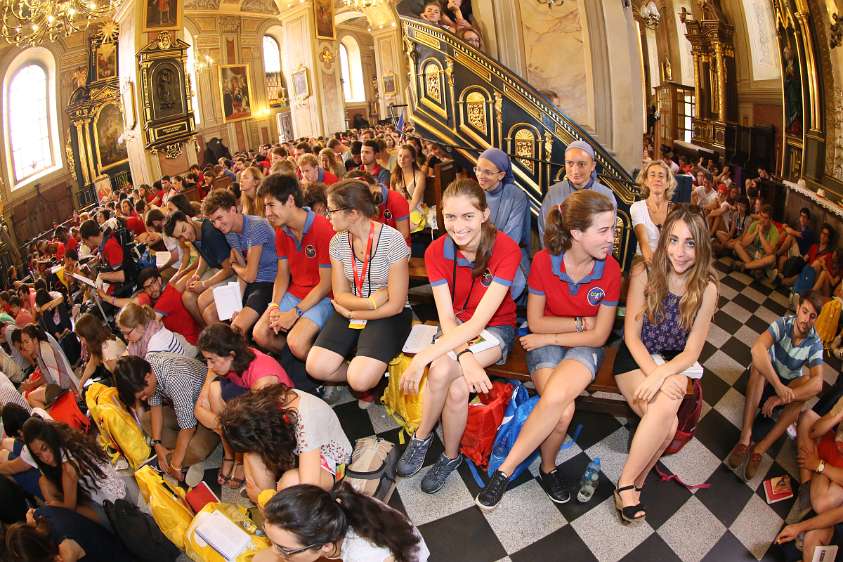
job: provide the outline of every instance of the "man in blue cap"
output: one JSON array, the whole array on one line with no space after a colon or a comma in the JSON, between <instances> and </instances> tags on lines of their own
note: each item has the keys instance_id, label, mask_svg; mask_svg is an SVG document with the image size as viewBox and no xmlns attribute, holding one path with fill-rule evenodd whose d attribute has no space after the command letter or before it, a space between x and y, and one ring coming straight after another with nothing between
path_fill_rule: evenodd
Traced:
<instances>
[{"instance_id":1,"label":"man in blue cap","mask_svg":"<svg viewBox=\"0 0 843 562\"><path fill-rule=\"evenodd\" d=\"M617 209L617 203L614 193L611 189L597 181L596 164L594 156L594 149L584 141L578 140L567 145L565 153L565 168L566 176L564 180L553 185L549 189L543 201L538 223L540 240L543 246L544 234L544 224L547 215L552 208L562 203L570 194L582 189L590 189L606 195Z\"/></svg>"}]
</instances>

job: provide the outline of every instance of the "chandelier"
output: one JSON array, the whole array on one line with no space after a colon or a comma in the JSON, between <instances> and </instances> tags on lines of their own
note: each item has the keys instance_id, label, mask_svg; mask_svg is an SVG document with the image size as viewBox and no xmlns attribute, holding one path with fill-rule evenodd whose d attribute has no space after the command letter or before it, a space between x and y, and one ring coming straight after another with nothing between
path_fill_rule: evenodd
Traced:
<instances>
[{"instance_id":1,"label":"chandelier","mask_svg":"<svg viewBox=\"0 0 843 562\"><path fill-rule=\"evenodd\" d=\"M9 43L20 46L27 46L51 42L76 32L85 30L93 21L112 14L123 0L0 0L2 4L2 24L0 28L0 35Z\"/></svg>"},{"instance_id":2,"label":"chandelier","mask_svg":"<svg viewBox=\"0 0 843 562\"><path fill-rule=\"evenodd\" d=\"M650 2L641 6L640 15L641 20L647 28L653 29L658 26L661 20L661 16L655 3L651 0Z\"/></svg>"},{"instance_id":3,"label":"chandelier","mask_svg":"<svg viewBox=\"0 0 843 562\"><path fill-rule=\"evenodd\" d=\"M344 0L345 6L354 9L359 10L377 7L386 4L386 0Z\"/></svg>"}]
</instances>

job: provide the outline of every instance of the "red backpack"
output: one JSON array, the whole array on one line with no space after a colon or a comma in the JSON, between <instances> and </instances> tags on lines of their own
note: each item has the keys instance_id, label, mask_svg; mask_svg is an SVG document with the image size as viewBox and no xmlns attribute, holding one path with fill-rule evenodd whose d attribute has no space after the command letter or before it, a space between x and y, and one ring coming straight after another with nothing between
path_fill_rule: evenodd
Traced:
<instances>
[{"instance_id":1,"label":"red backpack","mask_svg":"<svg viewBox=\"0 0 843 562\"><path fill-rule=\"evenodd\" d=\"M482 469L487 466L498 429L503 419L506 408L512 396L512 385L499 381L493 381L491 390L486 394L477 394L480 403L469 403L467 422L460 444L460 452Z\"/></svg>"},{"instance_id":2,"label":"red backpack","mask_svg":"<svg viewBox=\"0 0 843 562\"><path fill-rule=\"evenodd\" d=\"M693 394L684 398L677 413L678 423L677 430L672 441L662 455L667 455L674 454L681 450L688 441L694 436L701 413L703 401L702 389L700 379L693 379Z\"/></svg>"},{"instance_id":3,"label":"red backpack","mask_svg":"<svg viewBox=\"0 0 843 562\"><path fill-rule=\"evenodd\" d=\"M68 390L62 393L48 409L48 412L53 419L58 422L62 422L73 428L83 432L88 432L91 420L80 410L76 400L76 396L73 392Z\"/></svg>"}]
</instances>

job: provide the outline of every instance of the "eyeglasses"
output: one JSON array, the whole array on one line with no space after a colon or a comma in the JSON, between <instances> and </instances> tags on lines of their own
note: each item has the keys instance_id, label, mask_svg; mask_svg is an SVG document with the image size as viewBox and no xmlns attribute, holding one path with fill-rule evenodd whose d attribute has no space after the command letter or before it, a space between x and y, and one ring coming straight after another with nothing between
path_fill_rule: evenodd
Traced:
<instances>
[{"instance_id":1,"label":"eyeglasses","mask_svg":"<svg viewBox=\"0 0 843 562\"><path fill-rule=\"evenodd\" d=\"M473 170L477 176L491 177L502 172L500 171L495 171L484 169L478 167L474 167Z\"/></svg>"},{"instance_id":2,"label":"eyeglasses","mask_svg":"<svg viewBox=\"0 0 843 562\"><path fill-rule=\"evenodd\" d=\"M591 163L586 161L570 161L566 160L565 163L566 168L571 168L584 169Z\"/></svg>"},{"instance_id":3,"label":"eyeglasses","mask_svg":"<svg viewBox=\"0 0 843 562\"><path fill-rule=\"evenodd\" d=\"M330 216L337 212L350 210L350 208L346 207L341 207L343 208L331 209L327 209L326 207L326 213L329 217Z\"/></svg>"},{"instance_id":4,"label":"eyeglasses","mask_svg":"<svg viewBox=\"0 0 843 562\"><path fill-rule=\"evenodd\" d=\"M280 554L286 558L288 558L297 554L305 551L311 549L322 546L318 544L313 544L308 546L292 549L282 546L272 541L270 541L275 551Z\"/></svg>"}]
</instances>

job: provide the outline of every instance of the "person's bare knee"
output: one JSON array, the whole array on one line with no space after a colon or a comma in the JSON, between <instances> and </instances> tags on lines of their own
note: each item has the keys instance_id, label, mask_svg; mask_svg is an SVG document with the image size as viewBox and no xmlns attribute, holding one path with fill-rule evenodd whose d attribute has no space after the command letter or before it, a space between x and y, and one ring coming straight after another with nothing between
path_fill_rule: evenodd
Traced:
<instances>
[{"instance_id":1,"label":"person's bare knee","mask_svg":"<svg viewBox=\"0 0 843 562\"><path fill-rule=\"evenodd\" d=\"M359 392L364 392L376 386L383 374L375 371L379 370L373 365L360 365L358 361L352 360L349 366L347 377L348 383L352 390Z\"/></svg>"},{"instance_id":2,"label":"person's bare knee","mask_svg":"<svg viewBox=\"0 0 843 562\"><path fill-rule=\"evenodd\" d=\"M469 394L468 387L463 381L455 380L449 385L446 404L453 406L463 406L468 402Z\"/></svg>"},{"instance_id":3,"label":"person's bare knee","mask_svg":"<svg viewBox=\"0 0 843 562\"><path fill-rule=\"evenodd\" d=\"M297 469L288 469L282 476L277 483L276 490L280 491L286 488L299 484L301 480Z\"/></svg>"}]
</instances>

